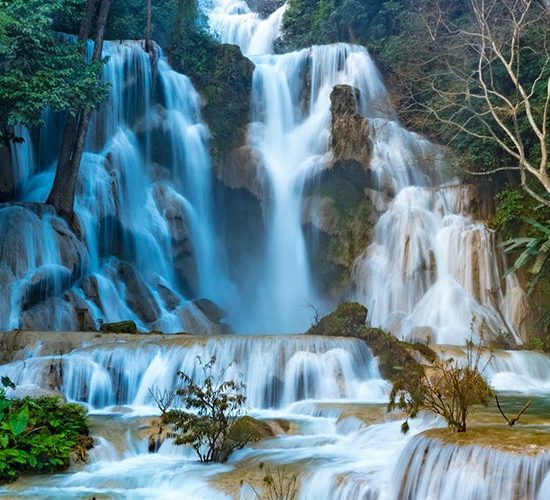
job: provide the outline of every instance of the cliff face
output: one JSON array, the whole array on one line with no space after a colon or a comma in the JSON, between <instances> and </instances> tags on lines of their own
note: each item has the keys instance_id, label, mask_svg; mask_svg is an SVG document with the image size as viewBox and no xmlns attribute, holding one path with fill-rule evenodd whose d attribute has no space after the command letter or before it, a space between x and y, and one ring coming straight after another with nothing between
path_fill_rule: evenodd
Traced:
<instances>
[{"instance_id":1,"label":"cliff face","mask_svg":"<svg viewBox=\"0 0 550 500\"><path fill-rule=\"evenodd\" d=\"M349 293L351 271L355 260L370 243L376 214L371 195L376 186L372 180L370 172L370 163L372 150L370 126L367 118L358 111L360 95L359 90L348 85L336 85L331 94L331 151L328 162L313 182L308 187L303 210L303 222L309 229L306 234L313 267L316 271L314 275L320 289L325 291L330 299L340 299Z\"/></svg>"}]
</instances>

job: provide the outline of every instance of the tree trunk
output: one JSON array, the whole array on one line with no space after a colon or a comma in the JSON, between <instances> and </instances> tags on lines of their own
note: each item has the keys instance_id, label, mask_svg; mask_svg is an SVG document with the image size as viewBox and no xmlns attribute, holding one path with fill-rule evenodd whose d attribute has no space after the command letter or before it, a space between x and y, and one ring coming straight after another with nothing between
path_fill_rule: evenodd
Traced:
<instances>
[{"instance_id":1,"label":"tree trunk","mask_svg":"<svg viewBox=\"0 0 550 500\"><path fill-rule=\"evenodd\" d=\"M53 186L46 203L53 205L59 215L63 216L74 227L74 202L77 179L86 139L91 111L90 107L86 106L78 112L70 114L67 120L56 173ZM96 25L97 25L92 62L99 61L102 53L106 24L112 0L102 0ZM88 0L86 7L86 14L81 26L79 36L80 40L86 40L89 35L97 2L97 0Z\"/></svg>"},{"instance_id":2,"label":"tree trunk","mask_svg":"<svg viewBox=\"0 0 550 500\"><path fill-rule=\"evenodd\" d=\"M11 145L9 140L0 142L0 202L8 202L14 200L15 190L15 175L11 152Z\"/></svg>"},{"instance_id":3,"label":"tree trunk","mask_svg":"<svg viewBox=\"0 0 550 500\"><path fill-rule=\"evenodd\" d=\"M146 26L145 49L146 52L151 53L153 48L152 43L152 0L147 0L147 17Z\"/></svg>"}]
</instances>

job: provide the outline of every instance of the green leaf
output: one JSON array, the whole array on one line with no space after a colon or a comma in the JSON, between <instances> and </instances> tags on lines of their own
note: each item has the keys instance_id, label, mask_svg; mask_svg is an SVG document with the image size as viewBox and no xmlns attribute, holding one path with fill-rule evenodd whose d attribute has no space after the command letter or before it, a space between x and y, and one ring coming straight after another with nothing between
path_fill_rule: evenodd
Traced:
<instances>
[{"instance_id":1,"label":"green leaf","mask_svg":"<svg viewBox=\"0 0 550 500\"><path fill-rule=\"evenodd\" d=\"M12 432L15 436L19 436L26 428L29 421L29 411L27 406L25 406L11 417L9 421L9 425Z\"/></svg>"}]
</instances>

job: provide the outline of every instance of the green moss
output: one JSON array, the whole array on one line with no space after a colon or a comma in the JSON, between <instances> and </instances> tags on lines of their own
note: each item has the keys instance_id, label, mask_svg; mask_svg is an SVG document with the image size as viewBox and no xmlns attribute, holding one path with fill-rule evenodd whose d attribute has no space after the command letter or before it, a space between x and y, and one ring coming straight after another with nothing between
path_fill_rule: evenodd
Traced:
<instances>
[{"instance_id":1,"label":"green moss","mask_svg":"<svg viewBox=\"0 0 550 500\"><path fill-rule=\"evenodd\" d=\"M138 332L137 327L135 322L130 320L126 320L128 321L123 321L111 323L106 323L100 326L100 331L104 333L118 333L137 334Z\"/></svg>"},{"instance_id":2,"label":"green moss","mask_svg":"<svg viewBox=\"0 0 550 500\"><path fill-rule=\"evenodd\" d=\"M378 328L367 327L365 323L368 315L367 309L359 303L343 303L334 312L324 317L307 331L309 335L353 337L364 340L378 360L380 373L385 378L391 380L400 375L405 367L416 367L421 370L420 365L411 354L410 350L418 350L426 358L432 360L436 358L436 354L427 346L422 346L399 341L390 333Z\"/></svg>"},{"instance_id":3,"label":"green moss","mask_svg":"<svg viewBox=\"0 0 550 500\"><path fill-rule=\"evenodd\" d=\"M461 446L479 446L490 448L509 453L514 453L531 456L550 451L550 432L542 429L520 427L496 426L477 426L469 428L467 432L457 433L449 429L431 429L422 433L427 437L440 440L446 444Z\"/></svg>"}]
</instances>

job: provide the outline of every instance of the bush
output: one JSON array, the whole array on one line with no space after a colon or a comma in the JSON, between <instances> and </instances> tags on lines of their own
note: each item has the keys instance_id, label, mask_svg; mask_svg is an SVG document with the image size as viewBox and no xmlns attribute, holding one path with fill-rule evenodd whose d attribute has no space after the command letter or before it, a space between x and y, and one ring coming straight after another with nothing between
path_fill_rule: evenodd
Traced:
<instances>
[{"instance_id":1,"label":"bush","mask_svg":"<svg viewBox=\"0 0 550 500\"><path fill-rule=\"evenodd\" d=\"M169 435L175 439L175 445L191 445L196 452L201 462L225 462L232 452L243 447L250 442L260 439L261 434L256 426L250 425L248 418L241 416L246 398L243 393L245 386L241 383L230 380L223 380L224 369L216 379L212 372L217 358L213 356L206 364L198 357L198 361L204 372L204 381L200 386L188 375L179 371L178 377L186 384L175 392L182 399L186 408L195 411L191 412L176 409L166 412L163 418L166 423L172 424L173 430Z\"/></svg>"},{"instance_id":2,"label":"bush","mask_svg":"<svg viewBox=\"0 0 550 500\"><path fill-rule=\"evenodd\" d=\"M467 419L471 406L478 404L487 405L493 393L483 376L484 367L481 367L481 348L469 342L467 346L466 364L462 365L453 359L434 361L431 367L427 369L419 365L409 365L402 372L401 376L395 379L393 385L388 406L388 410L398 409L405 410L408 417L414 418L420 410L426 410L441 416L445 419L449 427L454 429L458 432L466 432ZM406 420L402 427L403 432L408 432L408 423Z\"/></svg>"},{"instance_id":3,"label":"bush","mask_svg":"<svg viewBox=\"0 0 550 500\"><path fill-rule=\"evenodd\" d=\"M56 397L44 397L36 399L26 398L19 401L14 401L7 398L3 387L0 391L0 482L8 482L16 480L21 472L47 473L66 469L69 465L72 453L76 453L81 460L86 460L87 451L91 446L91 438L87 438L89 431L86 416L86 411L82 406L75 404L64 404ZM4 378L2 382L4 386L15 387L8 379Z\"/></svg>"}]
</instances>

